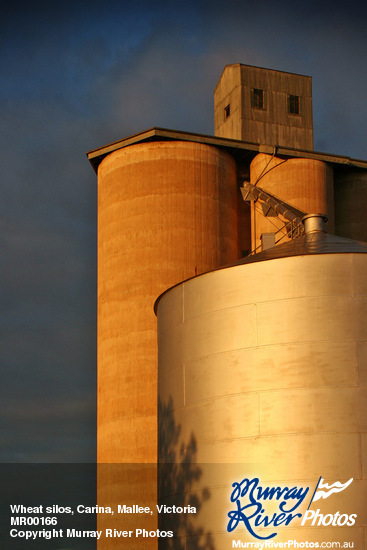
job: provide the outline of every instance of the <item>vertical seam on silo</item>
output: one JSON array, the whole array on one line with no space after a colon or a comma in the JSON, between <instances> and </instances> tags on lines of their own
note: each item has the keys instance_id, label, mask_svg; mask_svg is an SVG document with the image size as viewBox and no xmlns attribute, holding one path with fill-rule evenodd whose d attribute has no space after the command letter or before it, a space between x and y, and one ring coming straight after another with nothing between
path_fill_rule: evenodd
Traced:
<instances>
[{"instance_id":1,"label":"vertical seam on silo","mask_svg":"<svg viewBox=\"0 0 367 550\"><path fill-rule=\"evenodd\" d=\"M221 198L220 194L222 178L225 182L224 172L221 165L222 159L220 155L218 150L216 150L216 183L215 181L216 187L215 191L216 195L216 251L215 260L217 265L222 265L224 262L225 237L224 230L221 218Z\"/></svg>"},{"instance_id":2,"label":"vertical seam on silo","mask_svg":"<svg viewBox=\"0 0 367 550\"><path fill-rule=\"evenodd\" d=\"M182 317L181 322L182 320L182 325L184 328L185 316L185 285L183 282L182 287ZM186 381L185 368L185 364L182 365L183 375L182 373L183 381L183 405L186 406Z\"/></svg>"},{"instance_id":3,"label":"vertical seam on silo","mask_svg":"<svg viewBox=\"0 0 367 550\"><path fill-rule=\"evenodd\" d=\"M358 345L358 341L356 341L354 347L355 358L356 364L356 385L359 386L360 384L360 368L359 364Z\"/></svg>"},{"instance_id":4,"label":"vertical seam on silo","mask_svg":"<svg viewBox=\"0 0 367 550\"><path fill-rule=\"evenodd\" d=\"M183 405L185 408L186 404L186 375L185 364L182 365L183 369Z\"/></svg>"},{"instance_id":5,"label":"vertical seam on silo","mask_svg":"<svg viewBox=\"0 0 367 550\"><path fill-rule=\"evenodd\" d=\"M261 402L260 393L259 391L257 395L258 397L258 436L262 435L261 434ZM258 319L257 304L255 303L255 313L256 333L256 347L258 348L259 343L258 342Z\"/></svg>"},{"instance_id":6,"label":"vertical seam on silo","mask_svg":"<svg viewBox=\"0 0 367 550\"><path fill-rule=\"evenodd\" d=\"M352 296L355 300L357 299L356 292L356 272L355 259L356 257L354 253L352 256ZM356 383L358 387L359 385L359 376L360 372L358 356L358 340L356 340L354 346L354 350L356 366Z\"/></svg>"},{"instance_id":7,"label":"vertical seam on silo","mask_svg":"<svg viewBox=\"0 0 367 550\"><path fill-rule=\"evenodd\" d=\"M258 397L258 434L260 437L261 433L261 398L260 393L259 391L257 395Z\"/></svg>"},{"instance_id":8,"label":"vertical seam on silo","mask_svg":"<svg viewBox=\"0 0 367 550\"><path fill-rule=\"evenodd\" d=\"M358 436L358 450L360 469L360 479L363 479L363 462L362 443L362 435L359 431Z\"/></svg>"},{"instance_id":9,"label":"vertical seam on silo","mask_svg":"<svg viewBox=\"0 0 367 550\"><path fill-rule=\"evenodd\" d=\"M204 165L209 161L205 153L205 158L201 148L200 151L200 211L200 269L200 273L203 271L204 251L203 233L204 229L204 210L207 206L204 193L206 192L205 183L207 177L207 173L208 167ZM206 170L204 174L205 168Z\"/></svg>"}]
</instances>

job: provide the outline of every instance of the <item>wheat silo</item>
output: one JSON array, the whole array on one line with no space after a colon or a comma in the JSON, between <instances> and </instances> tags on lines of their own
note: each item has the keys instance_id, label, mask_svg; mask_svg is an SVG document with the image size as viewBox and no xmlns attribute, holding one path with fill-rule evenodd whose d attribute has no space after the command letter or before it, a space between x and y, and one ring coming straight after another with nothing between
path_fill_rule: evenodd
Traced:
<instances>
[{"instance_id":1,"label":"wheat silo","mask_svg":"<svg viewBox=\"0 0 367 550\"><path fill-rule=\"evenodd\" d=\"M157 497L157 462L165 471L159 475L162 503L177 494L182 505L191 497L201 511L197 517L173 515L173 529L187 550L220 550L228 543L220 510L234 474L258 475L268 483L292 482L314 483L318 472L330 481L356 477L350 493L362 511L367 448L363 394L366 383L365 287L365 246L315 230L315 218L305 218L309 233L300 237L301 218L313 211L327 214L329 231L352 239L367 240L364 217L367 161L313 151L311 77L238 64L226 66L215 91L215 137L155 127L87 153L98 176L98 504L134 503L140 494L154 507ZM348 530L359 549L363 547L364 511L358 512L358 525ZM125 518L122 527L116 515L105 523L106 528L133 528L137 520ZM131 548L157 548L157 540L129 540ZM97 542L99 550L119 547L120 540L106 537ZM157 363L157 331L153 303L163 293L158 303L159 373ZM150 527L157 528L157 517L152 515ZM315 528L309 536L318 538Z\"/></svg>"},{"instance_id":2,"label":"wheat silo","mask_svg":"<svg viewBox=\"0 0 367 550\"><path fill-rule=\"evenodd\" d=\"M233 159L226 153L204 145L181 142L155 142L138 144L113 152L102 161L98 169L99 247L99 309L98 313L99 403L98 413L99 439L98 462L147 462L156 460L156 342L155 319L151 306L158 294L168 287L186 278L235 260L238 254L236 226L236 168Z\"/></svg>"},{"instance_id":3,"label":"wheat silo","mask_svg":"<svg viewBox=\"0 0 367 550\"><path fill-rule=\"evenodd\" d=\"M353 541L355 548L364 549L364 531L367 525L367 387L367 244L326 234L323 230L323 216L309 216L305 221L305 235L297 239L271 248L227 267L192 278L165 292L157 302L159 354L160 460L168 464L161 488L161 502L198 503L199 513L188 520L189 524L175 525L176 534L186 539L186 548L196 548L206 540L207 548L231 548L231 540L256 541L243 527L234 534L226 532L231 484L246 477L259 477L263 484L314 487L320 476L331 483L355 479L343 498L317 503L324 513L357 514L355 527L301 527L299 521L286 528L280 525L276 541ZM185 473L186 484L180 484L177 462ZM260 526L257 533L267 537L273 526L266 529Z\"/></svg>"},{"instance_id":4,"label":"wheat silo","mask_svg":"<svg viewBox=\"0 0 367 550\"><path fill-rule=\"evenodd\" d=\"M98 418L97 438L99 471L98 488L98 505L135 502L137 494L144 493L145 503L156 502L157 424L157 359L156 320L152 305L157 296L168 287L186 278L235 260L238 256L237 220L237 187L235 162L228 153L204 144L178 141L156 141L117 148L104 157L98 167ZM121 541L109 538L100 541L99 548L115 548ZM135 528L138 519L125 517L124 528ZM154 547L154 541L136 540L137 547ZM114 528L115 524L101 516L98 525ZM154 529L157 518L153 516L149 525ZM152 464L152 469L144 465L139 471L138 464Z\"/></svg>"},{"instance_id":5,"label":"wheat silo","mask_svg":"<svg viewBox=\"0 0 367 550\"><path fill-rule=\"evenodd\" d=\"M250 182L274 196L282 199L294 207L305 213L314 212L324 212L328 217L328 231L334 234L334 188L333 167L321 160L308 158L279 158L274 155L260 153L252 161L250 165ZM260 251L261 245L261 234L275 233L276 241L288 239L283 232L284 224L281 218L264 216L262 209L253 201L251 205L252 229L252 250Z\"/></svg>"}]
</instances>

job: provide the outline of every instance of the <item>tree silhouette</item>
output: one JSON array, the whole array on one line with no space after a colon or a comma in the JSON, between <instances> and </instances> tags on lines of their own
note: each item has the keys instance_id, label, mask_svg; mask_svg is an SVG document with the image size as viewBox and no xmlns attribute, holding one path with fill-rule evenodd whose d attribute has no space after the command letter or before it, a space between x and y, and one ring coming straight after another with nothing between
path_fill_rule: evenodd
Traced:
<instances>
[{"instance_id":1,"label":"tree silhouette","mask_svg":"<svg viewBox=\"0 0 367 550\"><path fill-rule=\"evenodd\" d=\"M165 404L159 399L158 406L158 496L159 504L175 505L179 507L191 506L196 508L197 514L204 504L210 497L210 492L208 488L202 488L199 494L194 491L194 484L198 482L202 475L202 470L196 462L197 450L197 444L195 436L191 433L188 444L181 440L181 426L176 424L173 409L173 401L171 395ZM198 526L193 522L191 514L172 513L174 514L159 514L159 529L164 531L171 530L174 534L174 538L159 538L159 550L211 550L216 550L210 532L205 532L204 528Z\"/></svg>"}]
</instances>

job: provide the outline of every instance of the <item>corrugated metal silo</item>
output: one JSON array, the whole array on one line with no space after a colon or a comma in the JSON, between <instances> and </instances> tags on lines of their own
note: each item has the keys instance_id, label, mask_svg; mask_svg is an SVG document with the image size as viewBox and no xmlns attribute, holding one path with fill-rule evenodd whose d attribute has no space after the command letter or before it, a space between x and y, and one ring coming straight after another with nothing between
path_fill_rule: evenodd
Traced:
<instances>
[{"instance_id":1,"label":"corrugated metal silo","mask_svg":"<svg viewBox=\"0 0 367 550\"><path fill-rule=\"evenodd\" d=\"M295 240L272 248L228 267L207 273L179 284L162 295L157 303L159 351L160 461L164 463L180 462L185 473L185 488L175 481L177 470L171 469L172 483L162 485L161 501L199 502L200 513L191 520L190 529L176 526L176 533L186 538L187 548L195 548L207 536L207 549L231 548L230 539L255 540L243 529L235 535L226 532L227 514L231 484L244 478L259 477L265 485L277 484L315 487L320 475L329 482L344 482L353 477L354 483L343 495L341 511L338 498L316 504L325 513L358 514L358 519L354 527L336 527L280 526L277 541L354 541L355 548L364 549L364 530L367 524L367 324L367 244L341 238L316 230L310 218L310 232ZM269 530L258 528L262 536L269 534Z\"/></svg>"}]
</instances>

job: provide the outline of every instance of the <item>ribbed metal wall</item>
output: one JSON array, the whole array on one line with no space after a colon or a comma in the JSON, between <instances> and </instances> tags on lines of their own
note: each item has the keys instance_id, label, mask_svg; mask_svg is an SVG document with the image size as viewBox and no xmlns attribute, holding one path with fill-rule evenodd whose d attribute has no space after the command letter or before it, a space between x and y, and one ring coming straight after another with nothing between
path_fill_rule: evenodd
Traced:
<instances>
[{"instance_id":1,"label":"ribbed metal wall","mask_svg":"<svg viewBox=\"0 0 367 550\"><path fill-rule=\"evenodd\" d=\"M179 437L169 439L170 432L160 433L161 461L171 460L167 455L179 457L181 444L190 458L200 465L201 474L189 489L198 497L204 488L209 495L193 524L212 536L215 549L226 548L233 536L226 533L226 511L229 507L230 484L245 477L258 476L264 482L315 486L320 475L330 483L355 479L342 498L316 503L323 513L358 513L356 527L333 527L293 529L280 527L277 541L293 539L300 541L353 541L355 548L364 549L364 531L367 526L367 319L367 254L345 254L341 253L289 257L231 267L197 277L173 288L161 297L158 308L160 424L163 428L169 421L178 429ZM243 528L237 538L253 541Z\"/></svg>"}]
</instances>

